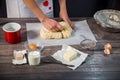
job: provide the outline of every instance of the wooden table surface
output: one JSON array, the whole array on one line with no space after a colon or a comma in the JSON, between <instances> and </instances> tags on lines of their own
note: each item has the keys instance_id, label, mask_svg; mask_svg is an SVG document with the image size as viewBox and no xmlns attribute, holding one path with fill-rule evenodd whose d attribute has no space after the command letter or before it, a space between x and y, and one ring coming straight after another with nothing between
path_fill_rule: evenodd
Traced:
<instances>
[{"instance_id":1,"label":"wooden table surface","mask_svg":"<svg viewBox=\"0 0 120 80\"><path fill-rule=\"evenodd\" d=\"M111 80L109 79L115 80L120 79L120 33L113 33L107 32L104 30L100 28L100 26L96 24L95 20L92 18L75 18L71 20L82 20L86 19L88 23L98 42L97 41L96 47L92 50L85 50L79 47L81 46L78 45L70 45L73 47L79 50L87 53L90 55L88 60L80 66L75 70L72 70L68 68L65 66L57 64L41 64L38 66L31 66L27 64L23 65L14 65L12 64L13 54L13 50L18 50L24 49L23 46L24 42L27 41L26 23L29 22L38 22L38 20L36 19L14 19L0 18L0 59L0 80L90 80L88 79L95 80ZM12 44L6 43L5 39L4 41L4 36L3 32L2 27L6 22L16 22L22 25L22 40L20 43L16 44ZM46 55L50 55L54 53L58 50L61 49L61 46L51 46L49 47L45 47L42 53ZM105 43L110 43L112 46L113 47L109 56L104 56L103 49L104 44L107 44ZM34 25L33 27L35 27Z\"/></svg>"}]
</instances>

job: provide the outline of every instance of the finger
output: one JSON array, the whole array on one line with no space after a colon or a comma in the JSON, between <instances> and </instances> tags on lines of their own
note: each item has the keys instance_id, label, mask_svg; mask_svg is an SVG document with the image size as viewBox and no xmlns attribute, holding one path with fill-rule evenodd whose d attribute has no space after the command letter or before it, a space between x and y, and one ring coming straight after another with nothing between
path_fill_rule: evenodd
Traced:
<instances>
[{"instance_id":1,"label":"finger","mask_svg":"<svg viewBox=\"0 0 120 80\"><path fill-rule=\"evenodd\" d=\"M72 24L70 25L73 30L75 29L75 26Z\"/></svg>"},{"instance_id":2,"label":"finger","mask_svg":"<svg viewBox=\"0 0 120 80\"><path fill-rule=\"evenodd\" d=\"M57 28L55 28L56 31L61 31Z\"/></svg>"},{"instance_id":3,"label":"finger","mask_svg":"<svg viewBox=\"0 0 120 80\"><path fill-rule=\"evenodd\" d=\"M59 29L55 27L56 28L51 29L52 32L58 32L59 30Z\"/></svg>"},{"instance_id":4,"label":"finger","mask_svg":"<svg viewBox=\"0 0 120 80\"><path fill-rule=\"evenodd\" d=\"M49 31L56 32L56 29L52 29Z\"/></svg>"},{"instance_id":5,"label":"finger","mask_svg":"<svg viewBox=\"0 0 120 80\"><path fill-rule=\"evenodd\" d=\"M44 27L49 30L53 29L52 28L49 24L44 24Z\"/></svg>"},{"instance_id":6,"label":"finger","mask_svg":"<svg viewBox=\"0 0 120 80\"><path fill-rule=\"evenodd\" d=\"M56 27L59 31L63 30L63 27L59 24L58 23Z\"/></svg>"}]
</instances>

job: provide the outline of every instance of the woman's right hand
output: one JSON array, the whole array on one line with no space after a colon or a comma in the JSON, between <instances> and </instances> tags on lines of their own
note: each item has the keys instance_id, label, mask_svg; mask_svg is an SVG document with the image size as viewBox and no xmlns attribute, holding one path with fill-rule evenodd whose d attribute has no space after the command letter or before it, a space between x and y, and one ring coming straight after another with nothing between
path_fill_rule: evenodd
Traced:
<instances>
[{"instance_id":1,"label":"woman's right hand","mask_svg":"<svg viewBox=\"0 0 120 80\"><path fill-rule=\"evenodd\" d=\"M45 29L46 28L51 31L53 31L53 32L62 30L62 26L56 21L47 17L45 18L43 18L45 19L40 22L44 25Z\"/></svg>"}]
</instances>

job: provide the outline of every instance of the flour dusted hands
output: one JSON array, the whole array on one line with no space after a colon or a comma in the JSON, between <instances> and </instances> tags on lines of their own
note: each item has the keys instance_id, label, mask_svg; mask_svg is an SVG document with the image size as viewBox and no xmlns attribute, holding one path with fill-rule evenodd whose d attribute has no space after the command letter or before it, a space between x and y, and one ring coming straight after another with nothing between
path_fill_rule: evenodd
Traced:
<instances>
[{"instance_id":1,"label":"flour dusted hands","mask_svg":"<svg viewBox=\"0 0 120 80\"><path fill-rule=\"evenodd\" d=\"M62 28L63 29L55 32L47 29L46 27L42 26L40 30L40 37L44 39L55 39L68 38L71 36L72 30L72 29L67 23L63 22L59 22L59 26L60 24Z\"/></svg>"}]
</instances>

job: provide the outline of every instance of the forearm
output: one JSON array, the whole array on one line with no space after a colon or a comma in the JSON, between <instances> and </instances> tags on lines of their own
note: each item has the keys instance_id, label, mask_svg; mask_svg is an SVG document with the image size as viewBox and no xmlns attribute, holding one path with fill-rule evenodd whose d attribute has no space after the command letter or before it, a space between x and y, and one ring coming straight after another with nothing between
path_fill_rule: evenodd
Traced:
<instances>
[{"instance_id":1,"label":"forearm","mask_svg":"<svg viewBox=\"0 0 120 80\"><path fill-rule=\"evenodd\" d=\"M60 8L60 13L59 14L60 18L70 25L73 30L75 27L71 21L68 16L66 5L66 0L59 0Z\"/></svg>"},{"instance_id":2,"label":"forearm","mask_svg":"<svg viewBox=\"0 0 120 80\"><path fill-rule=\"evenodd\" d=\"M60 15L63 15L64 17L68 17L66 6L66 0L59 0L60 8Z\"/></svg>"},{"instance_id":3,"label":"forearm","mask_svg":"<svg viewBox=\"0 0 120 80\"><path fill-rule=\"evenodd\" d=\"M26 5L33 13L36 17L37 15L37 17L41 22L45 19L43 18L46 18L46 16L38 6L35 1L36 0L23 0L23 1Z\"/></svg>"}]
</instances>

